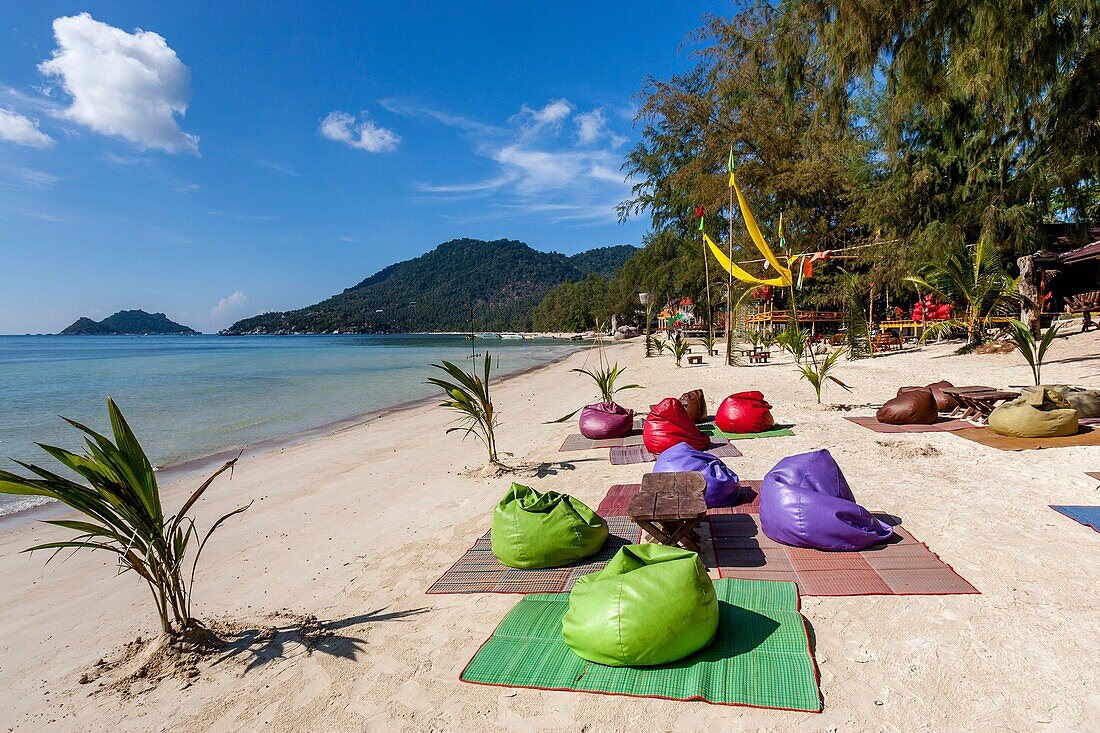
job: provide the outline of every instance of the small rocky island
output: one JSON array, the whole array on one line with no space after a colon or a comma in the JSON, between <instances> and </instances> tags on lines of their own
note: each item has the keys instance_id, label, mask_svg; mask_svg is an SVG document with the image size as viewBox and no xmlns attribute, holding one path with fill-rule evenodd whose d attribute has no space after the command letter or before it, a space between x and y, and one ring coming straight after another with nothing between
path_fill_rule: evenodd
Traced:
<instances>
[{"instance_id":1,"label":"small rocky island","mask_svg":"<svg viewBox=\"0 0 1100 733\"><path fill-rule=\"evenodd\" d=\"M142 310L122 310L98 322L86 317L82 317L61 332L61 335L199 335L197 331L187 326L172 321L163 313L148 313Z\"/></svg>"}]
</instances>

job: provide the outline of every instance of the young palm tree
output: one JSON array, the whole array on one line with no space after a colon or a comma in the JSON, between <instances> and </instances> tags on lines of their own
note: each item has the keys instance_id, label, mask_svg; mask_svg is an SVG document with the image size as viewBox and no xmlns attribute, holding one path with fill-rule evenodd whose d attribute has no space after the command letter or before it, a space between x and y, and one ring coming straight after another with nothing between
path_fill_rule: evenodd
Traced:
<instances>
[{"instance_id":1,"label":"young palm tree","mask_svg":"<svg viewBox=\"0 0 1100 733\"><path fill-rule=\"evenodd\" d=\"M674 358L677 367L682 367L681 363L683 358L688 352L690 348L690 344L680 331L677 331L671 342L668 344L667 348Z\"/></svg>"},{"instance_id":2,"label":"young palm tree","mask_svg":"<svg viewBox=\"0 0 1100 733\"><path fill-rule=\"evenodd\" d=\"M166 517L153 467L114 401L108 397L107 404L114 440L76 422L62 418L85 434L86 453L79 454L57 447L39 444L42 449L68 469L83 477L89 485L80 484L36 465L15 461L38 478L29 478L0 470L0 493L49 497L62 502L85 516L83 520L52 520L45 523L78 532L73 539L40 544L25 551L52 549L51 559L64 548L115 553L121 574L132 570L146 582L154 599L163 633L174 636L186 635L198 641L208 641L209 634L191 614L192 589L198 560L211 535L230 517L246 510L251 504L237 508L217 520L199 541L197 527L188 513L217 477L234 466L237 458L227 462L194 491L175 514ZM197 542L188 574L185 562L193 541Z\"/></svg>"},{"instance_id":3,"label":"young palm tree","mask_svg":"<svg viewBox=\"0 0 1100 733\"><path fill-rule=\"evenodd\" d=\"M1027 361L1032 370L1035 386L1041 385L1041 369L1046 352L1053 340L1058 335L1059 329L1058 325L1053 325L1049 328L1038 342L1028 325L1017 319L1011 319L1009 326L1009 336L1017 348Z\"/></svg>"},{"instance_id":4,"label":"young palm tree","mask_svg":"<svg viewBox=\"0 0 1100 733\"><path fill-rule=\"evenodd\" d=\"M431 366L444 372L450 379L432 377L426 381L441 388L447 397L439 404L458 413L456 420L462 424L447 429L446 434L462 430L464 438L471 435L485 444L490 464L500 465L495 438L495 431L498 421L490 395L491 355L485 352L481 376L477 372L476 365L472 365L469 373L450 361L445 361Z\"/></svg>"},{"instance_id":5,"label":"young palm tree","mask_svg":"<svg viewBox=\"0 0 1100 733\"><path fill-rule=\"evenodd\" d=\"M965 331L967 341L963 349L968 350L986 341L986 332L996 317L1006 316L1014 311L1018 298L1013 281L1004 269L994 248L985 238L980 238L975 245L960 247L948 253L943 260L927 267L921 275L905 278L910 282L953 306L953 318L929 324L920 339L945 336L957 331Z\"/></svg>"},{"instance_id":6,"label":"young palm tree","mask_svg":"<svg viewBox=\"0 0 1100 733\"><path fill-rule=\"evenodd\" d=\"M843 354L842 349L836 349L823 359L819 361L813 351L810 352L811 364L802 364L798 366L802 378L810 382L815 390L818 405L821 403L822 391L827 381L832 381L847 391L851 391L850 387L831 374L835 364Z\"/></svg>"}]
</instances>

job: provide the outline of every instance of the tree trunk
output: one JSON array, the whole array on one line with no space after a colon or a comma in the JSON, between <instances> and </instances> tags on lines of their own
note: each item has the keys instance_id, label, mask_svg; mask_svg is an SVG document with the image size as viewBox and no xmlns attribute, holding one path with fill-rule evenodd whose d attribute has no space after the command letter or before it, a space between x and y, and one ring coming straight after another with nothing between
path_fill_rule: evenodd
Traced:
<instances>
[{"instance_id":1,"label":"tree trunk","mask_svg":"<svg viewBox=\"0 0 1100 733\"><path fill-rule=\"evenodd\" d=\"M1035 265L1033 256L1024 256L1017 259L1020 272L1020 277L1018 283L1018 291L1021 297L1021 321L1026 324L1034 336L1039 337L1041 332L1041 318L1042 302L1040 292L1041 272Z\"/></svg>"}]
</instances>

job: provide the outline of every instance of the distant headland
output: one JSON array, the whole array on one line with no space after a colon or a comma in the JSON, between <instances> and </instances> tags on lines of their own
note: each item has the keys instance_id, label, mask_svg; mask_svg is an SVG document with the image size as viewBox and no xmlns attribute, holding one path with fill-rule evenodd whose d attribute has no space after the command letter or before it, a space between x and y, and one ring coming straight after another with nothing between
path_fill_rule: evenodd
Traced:
<instances>
[{"instance_id":1,"label":"distant headland","mask_svg":"<svg viewBox=\"0 0 1100 733\"><path fill-rule=\"evenodd\" d=\"M197 335L200 333L189 327L172 321L163 313L148 313L142 310L122 310L98 322L87 317L82 317L59 333L63 335Z\"/></svg>"}]
</instances>

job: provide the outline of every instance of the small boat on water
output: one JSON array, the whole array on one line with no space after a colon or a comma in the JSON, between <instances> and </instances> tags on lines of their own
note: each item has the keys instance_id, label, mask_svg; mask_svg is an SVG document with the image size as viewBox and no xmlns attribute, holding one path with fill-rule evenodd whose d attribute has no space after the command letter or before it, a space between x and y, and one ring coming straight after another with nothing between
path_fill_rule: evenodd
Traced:
<instances>
[{"instance_id":1,"label":"small boat on water","mask_svg":"<svg viewBox=\"0 0 1100 733\"><path fill-rule=\"evenodd\" d=\"M500 339L502 338L500 334L489 332L478 333L477 337L483 339Z\"/></svg>"},{"instance_id":2,"label":"small boat on water","mask_svg":"<svg viewBox=\"0 0 1100 733\"><path fill-rule=\"evenodd\" d=\"M503 333L498 336L502 339L507 340L521 340L525 337L521 334L515 333Z\"/></svg>"}]
</instances>

